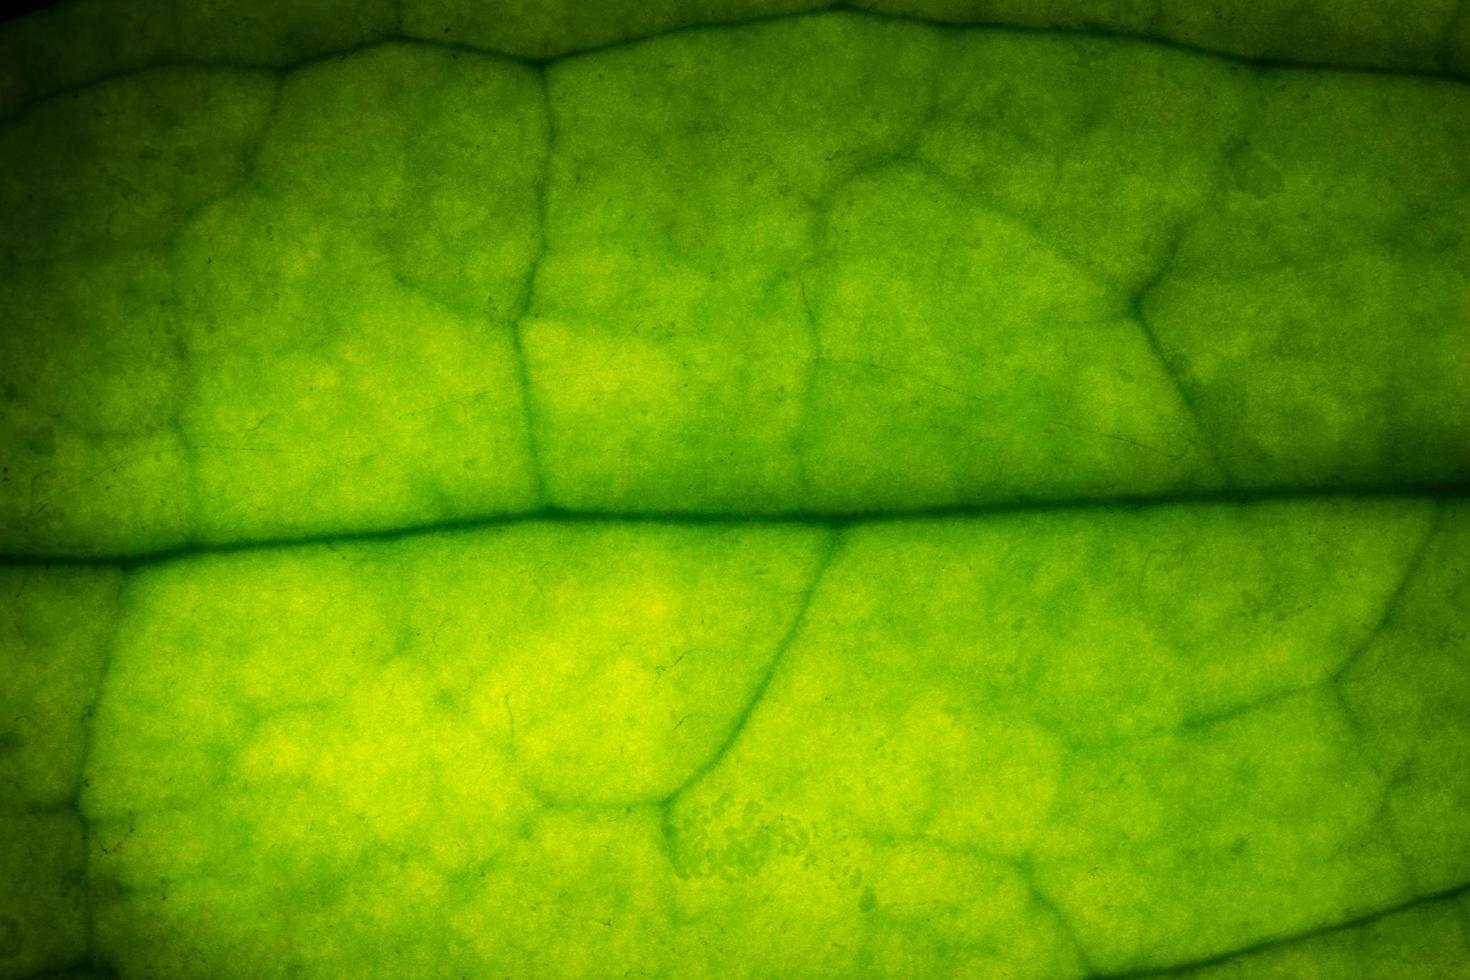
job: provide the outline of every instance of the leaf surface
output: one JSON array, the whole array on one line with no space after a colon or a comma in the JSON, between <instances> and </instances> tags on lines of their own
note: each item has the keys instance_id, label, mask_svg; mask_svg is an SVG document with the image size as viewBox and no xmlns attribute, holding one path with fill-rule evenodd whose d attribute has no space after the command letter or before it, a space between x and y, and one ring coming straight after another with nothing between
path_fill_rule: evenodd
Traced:
<instances>
[{"instance_id":1,"label":"leaf surface","mask_svg":"<svg viewBox=\"0 0 1470 980\"><path fill-rule=\"evenodd\" d=\"M223 31L226 4L167 12L71 2L3 28L0 44L20 46L0 128L0 374L6 459L0 514L0 977L553 976L1470 977L1470 576L1470 400L1470 109L1463 12L1427 0L1387 14L1370 4L1282 8L941 4L808 13L786 6L377 7L259 12Z\"/></svg>"}]
</instances>

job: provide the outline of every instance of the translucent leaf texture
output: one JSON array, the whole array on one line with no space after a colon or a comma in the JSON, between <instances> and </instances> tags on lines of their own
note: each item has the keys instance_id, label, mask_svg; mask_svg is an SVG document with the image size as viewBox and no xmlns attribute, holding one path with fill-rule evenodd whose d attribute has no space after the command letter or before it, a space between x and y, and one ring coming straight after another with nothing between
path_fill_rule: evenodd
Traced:
<instances>
[{"instance_id":1,"label":"translucent leaf texture","mask_svg":"<svg viewBox=\"0 0 1470 980\"><path fill-rule=\"evenodd\" d=\"M1470 977L1470 199L1470 18L1456 3L885 3L818 11L801 2L633 3L131 4L75 0L0 26L0 437L0 977L130 977Z\"/></svg>"}]
</instances>

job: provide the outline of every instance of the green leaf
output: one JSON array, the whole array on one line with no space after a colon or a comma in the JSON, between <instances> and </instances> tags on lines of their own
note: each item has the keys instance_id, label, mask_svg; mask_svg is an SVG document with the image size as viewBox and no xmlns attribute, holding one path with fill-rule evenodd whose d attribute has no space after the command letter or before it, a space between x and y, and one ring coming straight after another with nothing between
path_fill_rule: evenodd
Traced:
<instances>
[{"instance_id":1,"label":"green leaf","mask_svg":"<svg viewBox=\"0 0 1470 980\"><path fill-rule=\"evenodd\" d=\"M1450 2L1288 5L907 3L812 14L800 3L406 4L149 7L72 0L0 28L0 433L0 977L489 976L1453 977L1470 975L1470 508L1470 20Z\"/></svg>"}]
</instances>

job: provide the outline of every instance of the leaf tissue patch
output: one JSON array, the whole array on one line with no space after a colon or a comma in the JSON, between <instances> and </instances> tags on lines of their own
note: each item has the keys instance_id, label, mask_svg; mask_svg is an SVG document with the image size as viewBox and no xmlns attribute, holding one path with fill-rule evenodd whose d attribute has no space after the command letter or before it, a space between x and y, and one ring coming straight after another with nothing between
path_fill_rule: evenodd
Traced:
<instances>
[{"instance_id":1,"label":"leaf tissue patch","mask_svg":"<svg viewBox=\"0 0 1470 980\"><path fill-rule=\"evenodd\" d=\"M1470 8L1456 2L875 0L206 2L65 0L0 24L0 980L115 978L969 977L1049 980L1470 978Z\"/></svg>"}]
</instances>

